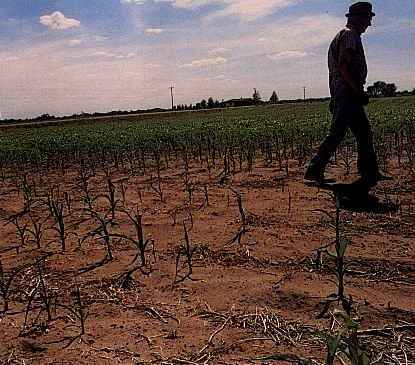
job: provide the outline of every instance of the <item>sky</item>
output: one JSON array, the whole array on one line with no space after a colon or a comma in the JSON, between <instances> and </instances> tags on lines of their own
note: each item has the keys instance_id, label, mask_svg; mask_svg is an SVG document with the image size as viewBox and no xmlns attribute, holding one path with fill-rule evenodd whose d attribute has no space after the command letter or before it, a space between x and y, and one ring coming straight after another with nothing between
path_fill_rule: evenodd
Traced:
<instances>
[{"instance_id":1,"label":"sky","mask_svg":"<svg viewBox=\"0 0 415 365\"><path fill-rule=\"evenodd\" d=\"M275 89L280 99L302 98L304 86L309 97L328 97L327 52L330 41L346 22L345 14L351 2L340 0L0 0L0 113L2 118L27 118L46 113L58 116L84 112L105 112L113 110L132 110L158 107L169 108L171 103L169 86L173 86L175 104L191 104L211 96L217 100L252 96L255 87L267 101ZM415 89L415 0L373 0L375 16L372 27L362 36L369 67L368 85L378 80L396 83L399 90Z\"/></svg>"}]
</instances>

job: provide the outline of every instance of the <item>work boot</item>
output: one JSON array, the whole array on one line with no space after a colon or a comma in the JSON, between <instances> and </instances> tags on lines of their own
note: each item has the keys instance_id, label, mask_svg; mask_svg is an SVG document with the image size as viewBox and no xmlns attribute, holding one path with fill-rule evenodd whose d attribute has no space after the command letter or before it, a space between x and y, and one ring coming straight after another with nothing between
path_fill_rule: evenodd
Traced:
<instances>
[{"instance_id":1,"label":"work boot","mask_svg":"<svg viewBox=\"0 0 415 365\"><path fill-rule=\"evenodd\" d=\"M377 177L363 176L362 175L359 179L352 183L352 185L362 187L366 187L368 191L372 188L376 186L378 181Z\"/></svg>"},{"instance_id":2,"label":"work boot","mask_svg":"<svg viewBox=\"0 0 415 365\"><path fill-rule=\"evenodd\" d=\"M324 174L324 168L323 168L319 165L311 162L307 169L305 174L304 179L309 181L313 181L317 182L322 183L325 181Z\"/></svg>"}]
</instances>

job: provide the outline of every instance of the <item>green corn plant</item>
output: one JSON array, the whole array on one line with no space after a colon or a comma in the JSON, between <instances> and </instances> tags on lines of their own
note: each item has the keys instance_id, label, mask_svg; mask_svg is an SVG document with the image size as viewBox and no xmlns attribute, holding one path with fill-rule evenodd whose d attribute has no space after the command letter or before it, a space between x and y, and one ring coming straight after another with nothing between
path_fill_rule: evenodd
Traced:
<instances>
[{"instance_id":1,"label":"green corn plant","mask_svg":"<svg viewBox=\"0 0 415 365\"><path fill-rule=\"evenodd\" d=\"M351 296L347 298L345 290L345 276L346 272L345 257L346 252L349 242L346 238L341 236L340 206L340 197L338 193L335 193L336 210L335 215L335 229L336 235L334 243L335 249L335 253L331 253L328 249L333 243L322 247L318 250L318 254L315 262L320 268L322 265L322 252L326 253L335 260L335 267L333 271L336 276L337 293L333 294L329 296L322 311L318 317L321 318L329 311L330 307L333 302L340 302L342 306L342 310L335 310L332 319L332 323L330 327L334 328L336 324L340 324L335 334L323 334L327 345L327 352L326 365L334 365L335 360L341 353L350 360L352 365L370 365L370 360L366 352L361 349L358 338L357 331L359 327L358 323L352 319L353 304L353 300ZM323 211L327 216L332 217L328 212Z\"/></svg>"},{"instance_id":2,"label":"green corn plant","mask_svg":"<svg viewBox=\"0 0 415 365\"><path fill-rule=\"evenodd\" d=\"M331 303L337 301L341 303L345 311L349 313L351 309L350 306L350 302L345 292L345 275L346 273L345 256L349 241L346 237L341 237L341 221L340 216L341 210L340 197L338 193L335 193L335 198L336 208L334 220L335 240L327 245L320 247L317 251L317 257L314 263L320 267L321 267L323 258L321 254L325 253L335 261L335 268L331 270L336 277L336 284L337 292L330 296L320 316L321 318L327 312L330 307ZM318 209L315 210L323 213L333 220L332 216L328 211ZM329 247L334 245L335 249L335 252L329 251Z\"/></svg>"},{"instance_id":3,"label":"green corn plant","mask_svg":"<svg viewBox=\"0 0 415 365\"><path fill-rule=\"evenodd\" d=\"M326 365L334 365L336 357L346 357L352 365L368 365L372 363L369 356L359 343L358 335L359 323L353 320L350 315L342 311L335 311L333 314L332 327L336 322L338 327L335 334L322 335L325 337L327 345L327 350Z\"/></svg>"}]
</instances>

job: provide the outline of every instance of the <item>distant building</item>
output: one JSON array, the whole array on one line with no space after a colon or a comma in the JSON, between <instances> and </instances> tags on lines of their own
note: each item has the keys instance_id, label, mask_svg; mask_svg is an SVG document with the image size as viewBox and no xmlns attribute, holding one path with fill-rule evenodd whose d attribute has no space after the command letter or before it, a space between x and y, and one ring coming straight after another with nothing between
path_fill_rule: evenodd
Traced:
<instances>
[{"instance_id":1,"label":"distant building","mask_svg":"<svg viewBox=\"0 0 415 365\"><path fill-rule=\"evenodd\" d=\"M242 97L238 99L232 99L225 101L223 101L223 106L226 107L234 107L247 106L251 106L255 105L255 101L251 98L242 98Z\"/></svg>"}]
</instances>

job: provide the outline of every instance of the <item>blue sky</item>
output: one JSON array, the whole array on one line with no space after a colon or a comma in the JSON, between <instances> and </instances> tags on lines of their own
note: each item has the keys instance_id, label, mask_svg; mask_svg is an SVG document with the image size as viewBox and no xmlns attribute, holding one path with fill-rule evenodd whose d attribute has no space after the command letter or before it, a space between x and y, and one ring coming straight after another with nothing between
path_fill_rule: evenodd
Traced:
<instances>
[{"instance_id":1,"label":"blue sky","mask_svg":"<svg viewBox=\"0 0 415 365\"><path fill-rule=\"evenodd\" d=\"M156 107L170 107L169 85L175 85L175 103L194 103L210 96L221 99L252 95L254 86L259 90L263 99L268 99L274 89L281 98L297 98L302 96L302 87L306 86L310 97L328 96L326 57L328 45L333 37L345 24L345 14L351 2L340 0L0 0L0 109L3 118L35 116L44 113L59 115L86 112L134 109ZM373 26L363 37L369 65L368 83L378 80L395 82L401 90L415 88L415 49L412 44L415 37L415 0L374 0L373 4L376 15Z\"/></svg>"}]
</instances>

